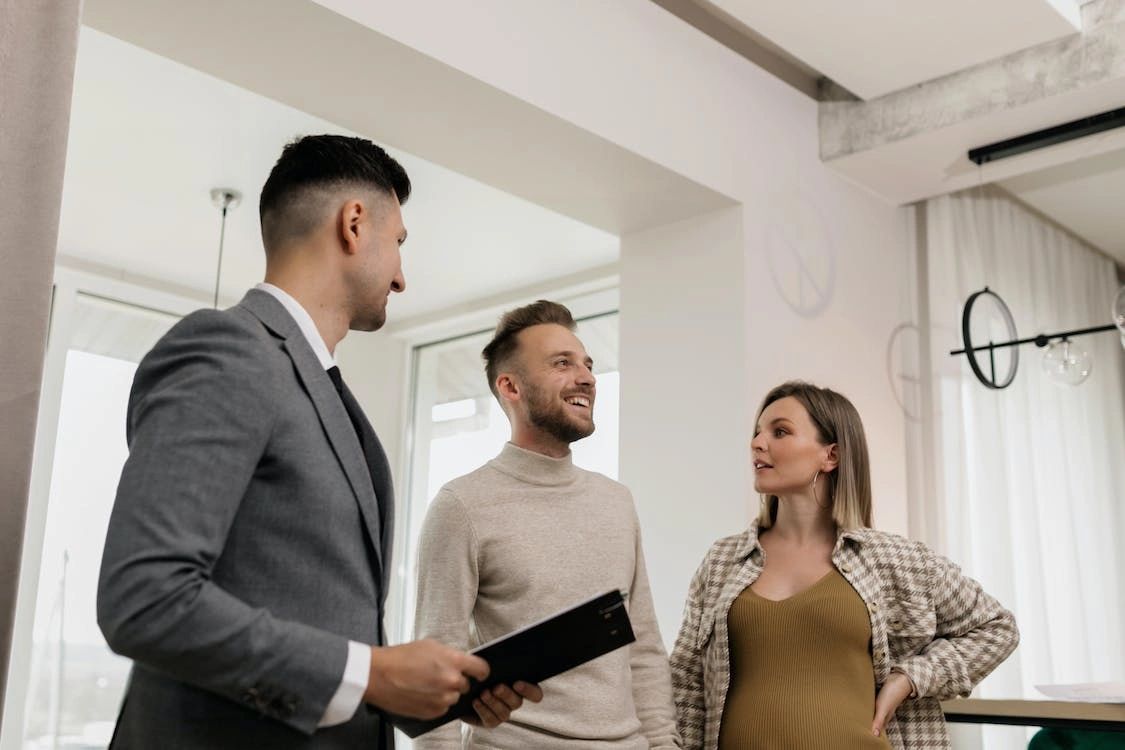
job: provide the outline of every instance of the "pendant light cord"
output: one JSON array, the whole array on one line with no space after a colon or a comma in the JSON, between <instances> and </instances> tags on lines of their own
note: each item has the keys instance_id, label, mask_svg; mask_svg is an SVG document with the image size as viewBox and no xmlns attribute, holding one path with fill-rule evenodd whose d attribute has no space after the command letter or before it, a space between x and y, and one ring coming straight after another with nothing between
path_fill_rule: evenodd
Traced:
<instances>
[{"instance_id":1,"label":"pendant light cord","mask_svg":"<svg viewBox=\"0 0 1125 750\"><path fill-rule=\"evenodd\" d=\"M228 210L228 201L224 198L224 204L221 209L221 224L219 246L218 259L216 272L213 307L218 310L219 292L224 243L225 237L225 226Z\"/></svg>"},{"instance_id":2,"label":"pendant light cord","mask_svg":"<svg viewBox=\"0 0 1125 750\"><path fill-rule=\"evenodd\" d=\"M225 229L227 217L230 210L237 207L240 203L242 198L241 192L233 188L218 187L211 189L210 194L212 204L221 211L221 222L213 301L214 308L218 310L219 302L221 276L225 239Z\"/></svg>"}]
</instances>

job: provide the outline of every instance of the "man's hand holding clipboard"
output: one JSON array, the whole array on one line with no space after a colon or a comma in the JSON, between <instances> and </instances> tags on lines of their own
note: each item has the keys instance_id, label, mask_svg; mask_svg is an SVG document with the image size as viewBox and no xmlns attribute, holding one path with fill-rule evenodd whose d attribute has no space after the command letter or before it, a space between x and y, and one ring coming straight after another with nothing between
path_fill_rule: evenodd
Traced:
<instances>
[{"instance_id":1,"label":"man's hand holding clipboard","mask_svg":"<svg viewBox=\"0 0 1125 750\"><path fill-rule=\"evenodd\" d=\"M388 719L412 739L456 719L482 724L474 704L486 690L499 686L504 690L521 683L533 689L543 681L634 642L635 638L625 605L625 594L614 589L475 649L472 653L489 664L490 672L484 680L469 678L469 690L443 715L435 719L422 720L389 714ZM484 698L484 705L502 713L510 704L503 695ZM522 693L525 698L532 699L528 693Z\"/></svg>"}]
</instances>

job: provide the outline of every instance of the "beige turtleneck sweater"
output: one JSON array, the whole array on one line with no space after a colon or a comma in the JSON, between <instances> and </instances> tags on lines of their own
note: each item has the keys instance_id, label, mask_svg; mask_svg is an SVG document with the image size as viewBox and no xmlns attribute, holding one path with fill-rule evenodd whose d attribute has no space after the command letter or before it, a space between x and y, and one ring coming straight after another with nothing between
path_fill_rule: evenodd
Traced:
<instances>
[{"instance_id":1,"label":"beige turtleneck sweater","mask_svg":"<svg viewBox=\"0 0 1125 750\"><path fill-rule=\"evenodd\" d=\"M499 456L478 470L445 484L431 505L420 537L416 635L468 650L613 588L626 591L636 642L543 683L544 699L539 705L527 703L505 724L492 730L469 727L465 747L504 750L576 750L639 750L678 747L667 656L659 633L643 558L639 527L631 495L624 486L604 476L575 467L570 457L555 459L507 444ZM461 724L455 723L413 740L417 750L443 750L462 747Z\"/></svg>"}]
</instances>

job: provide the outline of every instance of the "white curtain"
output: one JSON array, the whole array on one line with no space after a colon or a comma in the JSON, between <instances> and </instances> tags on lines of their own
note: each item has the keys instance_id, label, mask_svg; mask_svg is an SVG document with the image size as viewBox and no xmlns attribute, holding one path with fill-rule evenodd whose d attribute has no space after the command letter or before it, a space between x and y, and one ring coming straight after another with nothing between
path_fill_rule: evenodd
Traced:
<instances>
[{"instance_id":1,"label":"white curtain","mask_svg":"<svg viewBox=\"0 0 1125 750\"><path fill-rule=\"evenodd\" d=\"M26 666L26 655L10 651L39 396L49 311L80 15L80 0L0 0L0 259L0 422L3 437L0 441L0 700L21 690L7 683L10 655L13 674ZM9 727L20 727L19 714L4 711L0 743L13 736ZM22 694L7 706L23 707Z\"/></svg>"},{"instance_id":2,"label":"white curtain","mask_svg":"<svg viewBox=\"0 0 1125 750\"><path fill-rule=\"evenodd\" d=\"M961 348L960 315L967 296L987 285L1004 299L1012 313L1020 338L1110 323L1112 303L1119 285L1114 262L993 186L932 199L921 208L924 246L922 284L929 319L930 397L928 454L933 467L926 501L937 505L925 540L951 557L1015 612L1023 638L1018 651L978 690L978 697L1044 699L1033 687L1038 684L1125 680L1125 553L1118 548L1125 540L1125 352L1116 333L1097 333L1072 340L1093 356L1093 371L1084 383L1071 387L1050 382L1040 367L1044 351L1030 344L1020 347L1020 368L1010 388L991 391L976 380L963 356L951 357L949 351ZM987 748L1019 746L994 729L985 732Z\"/></svg>"}]
</instances>

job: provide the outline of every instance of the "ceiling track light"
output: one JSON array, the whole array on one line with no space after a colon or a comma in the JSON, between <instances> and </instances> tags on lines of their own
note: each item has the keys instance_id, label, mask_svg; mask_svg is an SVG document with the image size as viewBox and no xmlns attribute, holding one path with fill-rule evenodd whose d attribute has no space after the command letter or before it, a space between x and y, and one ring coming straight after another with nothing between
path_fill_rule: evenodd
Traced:
<instances>
[{"instance_id":1,"label":"ceiling track light","mask_svg":"<svg viewBox=\"0 0 1125 750\"><path fill-rule=\"evenodd\" d=\"M1046 349L1042 365L1043 370L1053 382L1075 386L1086 380L1092 369L1092 359L1088 352L1074 344L1071 339L1078 336L1113 330L1119 331L1123 348L1125 345L1125 285L1118 292L1113 307L1113 324L1070 330L1018 339L1011 313L1002 299L987 287L970 295L963 309L961 326L964 348L949 352L951 356L965 355L976 378L989 389L1002 390L1011 384L1018 368L1018 346L1033 342L1037 347ZM971 337L971 318L974 306L980 299L991 299L999 314L1011 340L974 346ZM997 376L996 352L1011 348L1011 353L1007 369L1002 378ZM988 351L988 374L978 359L977 353Z\"/></svg>"},{"instance_id":2,"label":"ceiling track light","mask_svg":"<svg viewBox=\"0 0 1125 750\"><path fill-rule=\"evenodd\" d=\"M990 162L1117 128L1125 126L1125 107L1076 120L969 150L968 158L978 166Z\"/></svg>"}]
</instances>

